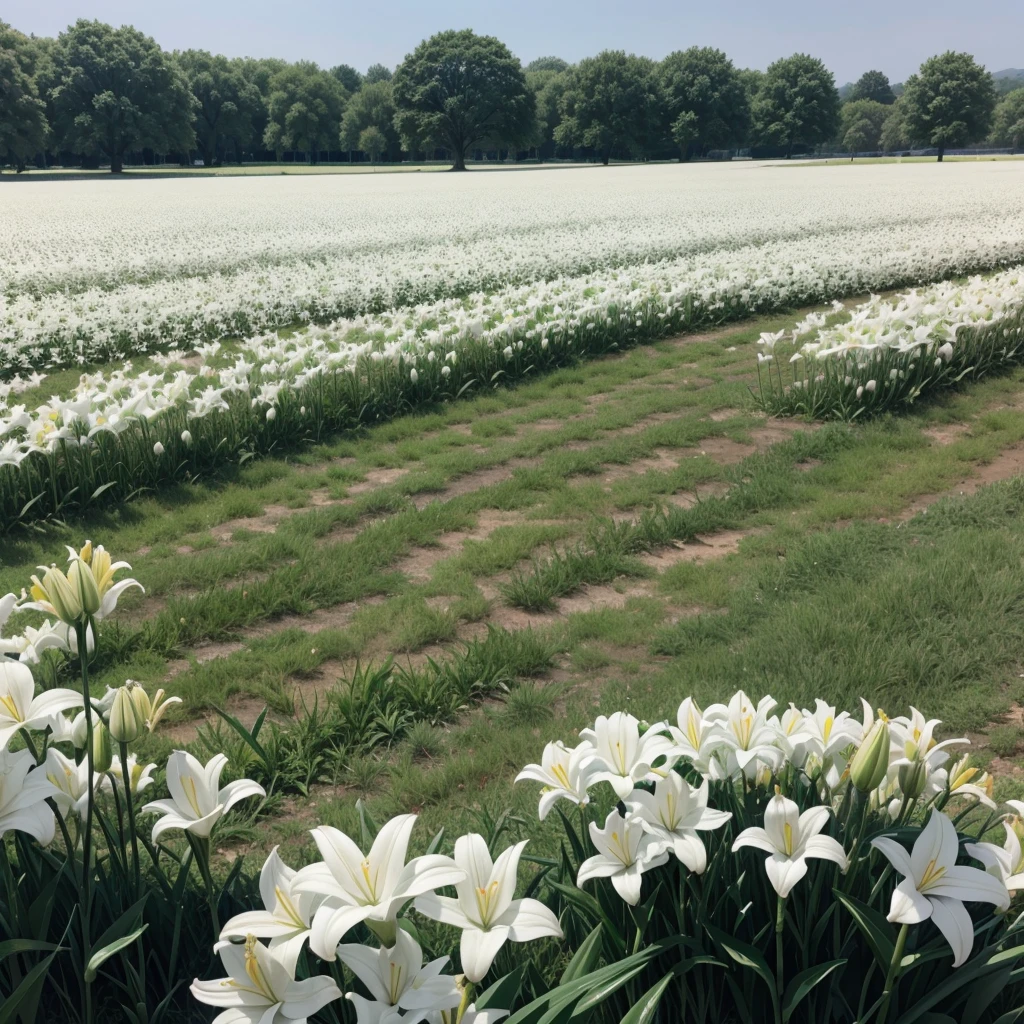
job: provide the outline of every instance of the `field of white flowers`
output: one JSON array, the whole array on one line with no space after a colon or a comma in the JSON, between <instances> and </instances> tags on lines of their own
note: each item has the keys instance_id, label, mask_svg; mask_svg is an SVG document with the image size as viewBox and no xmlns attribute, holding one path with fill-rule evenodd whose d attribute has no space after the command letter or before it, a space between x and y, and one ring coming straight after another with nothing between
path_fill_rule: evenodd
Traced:
<instances>
[{"instance_id":1,"label":"field of white flowers","mask_svg":"<svg viewBox=\"0 0 1024 1024\"><path fill-rule=\"evenodd\" d=\"M744 165L694 167L660 166L461 176L293 177L246 179L21 183L7 192L0 218L0 374L124 357L172 344L187 345L229 334L251 334L310 318L323 321L552 281L571 295L608 282L613 271L641 286L703 288L708 278L733 281L752 305L937 279L945 274L1024 260L1024 169L1014 162L934 168L922 165L809 169Z\"/></svg>"},{"instance_id":2,"label":"field of white flowers","mask_svg":"<svg viewBox=\"0 0 1024 1024\"><path fill-rule=\"evenodd\" d=\"M1024 167L1015 163L935 167L922 165L809 169L753 166L620 168L458 177L302 178L132 182L32 183L14 188L0 218L0 236L7 254L0 300L0 521L8 526L115 499L230 459L302 441L592 355L749 315L1024 262ZM884 366L885 378L905 385L870 388L877 367L862 359L856 374L837 359L824 373L813 368L836 347L806 343L807 380L765 375L767 408L850 417L860 409L889 406L976 369L974 345L950 360L948 343L960 328L1000 318L1003 334L986 336L985 368L1016 358L1021 329L1022 279L1013 271L961 293L956 285L885 322L883 350L907 362ZM56 367L104 363L146 352L164 373L126 369L85 374L75 392L32 407L18 397ZM278 335L272 328L322 322ZM912 362L922 344L930 358Z\"/></svg>"}]
</instances>

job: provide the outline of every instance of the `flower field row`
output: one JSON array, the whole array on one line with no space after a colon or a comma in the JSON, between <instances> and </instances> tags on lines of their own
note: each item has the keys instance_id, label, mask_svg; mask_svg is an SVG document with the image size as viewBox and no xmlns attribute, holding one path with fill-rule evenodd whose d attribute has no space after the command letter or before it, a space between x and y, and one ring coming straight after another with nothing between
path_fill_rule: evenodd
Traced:
<instances>
[{"instance_id":1,"label":"flower field row","mask_svg":"<svg viewBox=\"0 0 1024 1024\"><path fill-rule=\"evenodd\" d=\"M1024 918L1013 905L1024 885L1024 801L997 807L988 775L950 752L968 740L936 737L940 723L917 712L891 718L864 703L861 718L817 700L814 709L781 708L767 695L755 703L743 691L704 709L688 697L671 720L647 724L622 711L599 716L572 747L552 741L516 781L541 784L539 818L557 818L564 833L560 857L534 859L525 896L516 897L527 840L498 849L501 833L461 835L446 854L440 833L421 856L408 857L416 815L401 814L377 828L364 812L358 840L327 824L310 830L320 858L295 870L271 850L255 886L241 881L240 859L225 884L215 881L211 858L229 816L268 793L252 779L221 782L228 758L217 753L205 765L184 750L171 753L164 768L139 762L132 746L157 727L170 702L131 681L93 697L88 672L103 636L97 629L135 579L114 580L128 566L89 542L32 582L31 597L0 602L49 616L15 661L0 654L0 841L0 938L7 952L0 969L10 1006L35 1005L43 1016L72 1008L83 1024L94 1024L101 1007L129 1008L133 1020L185 1009L184 971L197 970L190 996L217 1009L220 1024L299 1022L344 997L359 1024L410 1019L446 1024L519 1024L591 1011L596 1021L661 1019L861 1022L910 1021L934 1007L968 1009L978 1024L1010 1020L1024 990ZM82 691L38 685L66 668L79 673ZM566 966L559 977L520 947L536 943ZM457 930L458 974L447 970L454 944L429 923ZM205 900L207 913L184 919L184 901ZM259 756L258 735L237 726ZM48 654L33 639L44 631L51 639Z\"/></svg>"},{"instance_id":2,"label":"flower field row","mask_svg":"<svg viewBox=\"0 0 1024 1024\"><path fill-rule=\"evenodd\" d=\"M762 404L769 412L850 419L907 405L923 394L1024 360L1024 272L1017 268L985 278L973 277L965 284L947 281L886 300L876 296L835 318L813 313L798 324L788 337L786 332L762 335L758 360Z\"/></svg>"},{"instance_id":3,"label":"flower field row","mask_svg":"<svg viewBox=\"0 0 1024 1024\"><path fill-rule=\"evenodd\" d=\"M843 289L884 288L1016 262L1024 258L1024 201L1016 168L952 167L939 179L910 164L905 168L867 169L838 189L832 179L810 178L779 168L670 168L621 168L600 176L579 170L544 176L518 174L514 184L483 174L465 185L396 175L387 182L331 178L148 182L114 190L105 183L81 184L70 196L43 183L22 186L0 220L0 236L7 254L0 280L0 378L19 371L105 362L172 346L188 346L228 335L248 335L308 320L319 322L470 296L540 283L591 279L598 287L613 281L616 271L642 281L651 274L697 289L704 274L746 280L760 309L779 266L804 283L797 295L820 299L819 277L829 276L831 296ZM849 271L837 279L835 263Z\"/></svg>"},{"instance_id":4,"label":"flower field row","mask_svg":"<svg viewBox=\"0 0 1024 1024\"><path fill-rule=\"evenodd\" d=\"M87 506L101 496L108 502L250 453L323 437L323 433L385 418L427 401L443 400L580 358L773 309L798 305L984 264L999 264L1019 243L981 223L936 251L928 229L906 229L899 244L879 253L876 234L856 232L813 242L797 263L793 242L736 249L721 266L696 258L514 287L338 321L283 337L263 334L229 346L214 342L199 346L199 368L173 369L184 353L177 349L156 358L166 371L84 375L75 395L29 410L0 396L0 521L9 526Z\"/></svg>"}]
</instances>

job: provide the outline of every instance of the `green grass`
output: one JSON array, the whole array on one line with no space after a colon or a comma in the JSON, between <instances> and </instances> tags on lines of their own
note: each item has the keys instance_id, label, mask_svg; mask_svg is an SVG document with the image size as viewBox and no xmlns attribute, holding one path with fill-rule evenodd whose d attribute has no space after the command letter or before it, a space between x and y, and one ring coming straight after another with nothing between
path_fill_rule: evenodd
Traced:
<instances>
[{"instance_id":1,"label":"green grass","mask_svg":"<svg viewBox=\"0 0 1024 1024\"><path fill-rule=\"evenodd\" d=\"M953 730L988 734L981 758L1019 759L1024 752L999 720L1023 694L1021 483L1002 483L903 523L899 518L920 496L941 494L1024 440L1024 413L1016 407L1024 372L1018 370L949 392L896 419L802 431L765 449L749 388L757 337L791 323L790 316L765 319L684 343L662 342L377 426L282 458L266 458L151 496L75 527L3 538L0 593L24 586L30 573L88 535L131 563L148 594L125 599L119 622L106 628L97 685L133 678L184 697L182 718L225 706L249 724L264 702L272 714L261 740L272 755L277 791L289 796L261 826L238 835L261 849L281 841L291 863L314 855L303 829L317 822L352 828L359 795L378 817L403 809L424 814L423 834L479 828L478 816L504 810L534 822L536 793L509 781L553 737L571 738L601 710L625 708L651 720L671 715L688 692L709 703L741 688L804 704L821 695L851 709L858 694L898 714L911 702ZM206 757L223 745L236 773L265 771L224 724L195 738L157 733L144 750L155 761L182 743ZM652 563L647 554L692 550L698 537L743 531L737 554L699 564L686 558ZM720 462L713 452L727 443L761 445L739 463ZM946 445L934 444L927 431L954 423L965 428ZM543 851L554 835L532 825L518 825ZM588 608L590 587L620 599ZM568 594L580 612L554 614ZM304 810L304 793L315 794L315 813ZM1003 779L996 792L1020 792ZM402 471L382 484L380 470Z\"/></svg>"}]
</instances>

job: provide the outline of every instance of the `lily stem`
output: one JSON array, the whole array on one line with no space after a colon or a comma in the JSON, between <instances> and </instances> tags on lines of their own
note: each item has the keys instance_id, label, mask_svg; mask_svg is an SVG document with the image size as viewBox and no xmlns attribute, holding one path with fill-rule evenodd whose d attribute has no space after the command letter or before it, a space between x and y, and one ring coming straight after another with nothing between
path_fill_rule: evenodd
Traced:
<instances>
[{"instance_id":1,"label":"lily stem","mask_svg":"<svg viewBox=\"0 0 1024 1024\"><path fill-rule=\"evenodd\" d=\"M783 933L784 928L786 897L779 896L777 900L777 910L775 930L776 960L776 982L778 998L781 1002L784 986L784 966Z\"/></svg>"},{"instance_id":2,"label":"lily stem","mask_svg":"<svg viewBox=\"0 0 1024 1024\"><path fill-rule=\"evenodd\" d=\"M83 963L88 964L91 954L91 893L92 885L91 870L95 775L93 743L93 728L88 666L88 648L87 643L89 624L86 620L76 622L76 629L85 715L87 775L86 817L83 836L82 887L82 939ZM84 979L85 971L83 966L83 1024L93 1024L92 984Z\"/></svg>"},{"instance_id":3,"label":"lily stem","mask_svg":"<svg viewBox=\"0 0 1024 1024\"><path fill-rule=\"evenodd\" d=\"M877 1019L880 1024L884 1024L887 1018L892 995L897 983L910 925L904 923L901 927L894 950L887 975L883 992L883 997Z\"/></svg>"}]
</instances>

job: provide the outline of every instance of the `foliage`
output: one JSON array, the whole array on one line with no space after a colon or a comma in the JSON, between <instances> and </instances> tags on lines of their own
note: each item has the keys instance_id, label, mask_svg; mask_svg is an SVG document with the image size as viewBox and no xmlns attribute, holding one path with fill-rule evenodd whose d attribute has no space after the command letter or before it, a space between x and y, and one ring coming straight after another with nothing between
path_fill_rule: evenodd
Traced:
<instances>
[{"instance_id":1,"label":"foliage","mask_svg":"<svg viewBox=\"0 0 1024 1024\"><path fill-rule=\"evenodd\" d=\"M263 101L260 92L243 74L240 63L205 51L190 50L175 54L175 59L186 75L195 101L195 123L197 143L205 164L209 166L221 162L227 142L232 143L236 157L240 162L243 152L255 138L254 120L262 109Z\"/></svg>"},{"instance_id":2,"label":"foliage","mask_svg":"<svg viewBox=\"0 0 1024 1024\"><path fill-rule=\"evenodd\" d=\"M741 80L732 63L722 51L707 47L692 47L686 50L671 53L659 64L658 73L665 115L671 136L681 148L681 156L686 157L691 141L701 156L709 149L739 144L747 135L750 115L748 99Z\"/></svg>"},{"instance_id":3,"label":"foliage","mask_svg":"<svg viewBox=\"0 0 1024 1024\"><path fill-rule=\"evenodd\" d=\"M392 81L393 73L391 69L380 63L375 63L368 68L366 73L363 77L363 86L370 85L381 82L388 82Z\"/></svg>"},{"instance_id":4,"label":"foliage","mask_svg":"<svg viewBox=\"0 0 1024 1024\"><path fill-rule=\"evenodd\" d=\"M394 100L402 118L405 133L446 148L451 154L454 170L464 170L467 155L473 147L483 144L501 146L521 144L529 139L533 129L535 112L533 95L528 88L521 66L505 45L493 37L479 36L468 30L441 32L423 42L400 65L393 78Z\"/></svg>"},{"instance_id":5,"label":"foliage","mask_svg":"<svg viewBox=\"0 0 1024 1024\"><path fill-rule=\"evenodd\" d=\"M266 147L280 151L286 149L306 151L309 162L316 162L320 151L329 148L337 139L346 97L345 90L334 76L310 62L301 62L285 67L269 80L267 104L269 121L263 135Z\"/></svg>"},{"instance_id":6,"label":"foliage","mask_svg":"<svg viewBox=\"0 0 1024 1024\"><path fill-rule=\"evenodd\" d=\"M880 71L871 70L864 73L854 85L848 98L849 102L869 100L886 105L894 104L896 98L887 76Z\"/></svg>"},{"instance_id":7,"label":"foliage","mask_svg":"<svg viewBox=\"0 0 1024 1024\"><path fill-rule=\"evenodd\" d=\"M552 155L555 148L555 132L561 120L561 102L569 81L566 72L549 69L545 70L526 71L526 77L528 86L534 94L536 107L536 131L533 142L546 157Z\"/></svg>"},{"instance_id":8,"label":"foliage","mask_svg":"<svg viewBox=\"0 0 1024 1024\"><path fill-rule=\"evenodd\" d=\"M387 149L388 141L383 132L373 124L361 131L358 140L358 149L369 155L372 163L377 163L382 153Z\"/></svg>"},{"instance_id":9,"label":"foliage","mask_svg":"<svg viewBox=\"0 0 1024 1024\"><path fill-rule=\"evenodd\" d=\"M1017 148L1024 146L1024 87L1020 87L1006 94L998 103L994 112L991 139L997 145Z\"/></svg>"},{"instance_id":10,"label":"foliage","mask_svg":"<svg viewBox=\"0 0 1024 1024\"><path fill-rule=\"evenodd\" d=\"M112 174L122 171L124 154L130 149L146 147L185 154L193 145L195 136L192 124L195 103L183 73L152 39L128 26L116 29L97 21L80 20L59 36L53 57L58 84L52 93L56 120L53 127L63 146L76 152L99 153L108 158Z\"/></svg>"},{"instance_id":11,"label":"foliage","mask_svg":"<svg viewBox=\"0 0 1024 1024\"><path fill-rule=\"evenodd\" d=\"M354 94L360 90L364 83L363 76L354 68L346 64L341 64L331 68L329 72L342 86L348 95Z\"/></svg>"},{"instance_id":12,"label":"foliage","mask_svg":"<svg viewBox=\"0 0 1024 1024\"><path fill-rule=\"evenodd\" d=\"M874 151L880 148L881 135L886 121L894 108L870 99L857 99L844 104L840 111L839 137L844 148L852 152L861 151Z\"/></svg>"},{"instance_id":13,"label":"foliage","mask_svg":"<svg viewBox=\"0 0 1024 1024\"><path fill-rule=\"evenodd\" d=\"M568 146L579 146L595 150L606 166L613 151L626 151L631 155L641 155L659 132L660 106L652 61L625 52L608 50L594 57L585 59L570 68L561 104L562 119L554 134L555 141Z\"/></svg>"},{"instance_id":14,"label":"foliage","mask_svg":"<svg viewBox=\"0 0 1024 1024\"><path fill-rule=\"evenodd\" d=\"M902 99L908 131L912 139L938 148L938 161L942 160L947 146L962 146L985 137L989 130L995 105L995 92L991 75L968 54L948 51L924 61L918 73L908 77Z\"/></svg>"},{"instance_id":15,"label":"foliage","mask_svg":"<svg viewBox=\"0 0 1024 1024\"><path fill-rule=\"evenodd\" d=\"M537 57L527 65L525 69L526 73L532 73L550 71L560 73L566 71L570 66L568 62L556 56Z\"/></svg>"},{"instance_id":16,"label":"foliage","mask_svg":"<svg viewBox=\"0 0 1024 1024\"><path fill-rule=\"evenodd\" d=\"M36 58L32 41L0 20L0 160L11 163L21 170L29 159L42 151L48 132L44 101L40 98L35 80Z\"/></svg>"},{"instance_id":17,"label":"foliage","mask_svg":"<svg viewBox=\"0 0 1024 1024\"><path fill-rule=\"evenodd\" d=\"M377 153L395 152L400 144L399 137L394 125L395 109L391 81L383 81L367 82L348 102L341 122L340 143L346 149L367 151L360 143L360 136L372 127L384 140Z\"/></svg>"},{"instance_id":18,"label":"foliage","mask_svg":"<svg viewBox=\"0 0 1024 1024\"><path fill-rule=\"evenodd\" d=\"M837 128L840 103L833 76L820 60L804 54L796 54L769 65L753 105L752 114L755 135L763 142L786 147L790 153L795 145L812 146L832 138Z\"/></svg>"},{"instance_id":19,"label":"foliage","mask_svg":"<svg viewBox=\"0 0 1024 1024\"><path fill-rule=\"evenodd\" d=\"M911 144L909 129L906 118L906 108L901 96L889 109L889 113L883 123L879 139L880 146L886 152L892 152L909 148Z\"/></svg>"}]
</instances>

